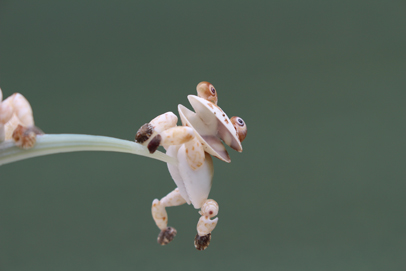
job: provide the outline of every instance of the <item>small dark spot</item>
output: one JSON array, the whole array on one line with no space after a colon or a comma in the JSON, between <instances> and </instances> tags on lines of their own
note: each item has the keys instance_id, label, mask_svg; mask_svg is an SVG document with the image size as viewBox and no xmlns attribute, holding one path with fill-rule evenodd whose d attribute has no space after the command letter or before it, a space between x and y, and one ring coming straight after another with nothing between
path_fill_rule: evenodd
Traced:
<instances>
[{"instance_id":1,"label":"small dark spot","mask_svg":"<svg viewBox=\"0 0 406 271\"><path fill-rule=\"evenodd\" d=\"M148 144L148 149L151 154L155 152L159 146L161 142L161 137L159 134L157 135L153 138L152 139Z\"/></svg>"},{"instance_id":2,"label":"small dark spot","mask_svg":"<svg viewBox=\"0 0 406 271\"><path fill-rule=\"evenodd\" d=\"M213 211L209 211L209 214L212 215L213 213Z\"/></svg>"},{"instance_id":3,"label":"small dark spot","mask_svg":"<svg viewBox=\"0 0 406 271\"><path fill-rule=\"evenodd\" d=\"M237 121L240 126L244 126L244 122L241 118L237 118Z\"/></svg>"},{"instance_id":4,"label":"small dark spot","mask_svg":"<svg viewBox=\"0 0 406 271\"><path fill-rule=\"evenodd\" d=\"M225 114L223 112L222 116L225 117Z\"/></svg>"}]
</instances>

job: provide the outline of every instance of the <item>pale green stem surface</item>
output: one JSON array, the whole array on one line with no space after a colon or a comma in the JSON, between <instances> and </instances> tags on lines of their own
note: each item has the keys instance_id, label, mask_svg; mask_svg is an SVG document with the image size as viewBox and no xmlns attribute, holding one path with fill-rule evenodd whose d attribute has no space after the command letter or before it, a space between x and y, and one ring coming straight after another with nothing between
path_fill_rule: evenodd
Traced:
<instances>
[{"instance_id":1,"label":"pale green stem surface","mask_svg":"<svg viewBox=\"0 0 406 271\"><path fill-rule=\"evenodd\" d=\"M29 158L58 153L82 151L105 151L129 153L148 157L172 164L177 164L177 160L157 150L154 154L150 154L146 147L137 143L125 140L110 137L89 135L71 134L46 134L44 135L38 135L36 139L36 143L33 148L26 150L20 148L16 146L13 140L7 140L1 143L0 144L0 166L5 164L23 160Z\"/></svg>"}]
</instances>

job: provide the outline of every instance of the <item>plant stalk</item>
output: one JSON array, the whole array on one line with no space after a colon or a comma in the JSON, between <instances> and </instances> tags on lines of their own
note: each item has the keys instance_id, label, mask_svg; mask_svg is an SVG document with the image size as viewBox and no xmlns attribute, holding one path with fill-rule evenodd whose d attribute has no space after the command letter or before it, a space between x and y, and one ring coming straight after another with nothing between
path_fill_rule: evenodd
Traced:
<instances>
[{"instance_id":1,"label":"plant stalk","mask_svg":"<svg viewBox=\"0 0 406 271\"><path fill-rule=\"evenodd\" d=\"M6 164L23 160L29 158L59 153L82 151L105 151L130 153L152 158L168 163L177 164L177 160L159 151L152 154L150 154L148 149L142 145L134 142L110 137L90 135L72 134L45 134L36 136L36 143L34 147L26 150L20 148L15 145L13 140L7 140L1 143L0 144L0 166Z\"/></svg>"}]
</instances>

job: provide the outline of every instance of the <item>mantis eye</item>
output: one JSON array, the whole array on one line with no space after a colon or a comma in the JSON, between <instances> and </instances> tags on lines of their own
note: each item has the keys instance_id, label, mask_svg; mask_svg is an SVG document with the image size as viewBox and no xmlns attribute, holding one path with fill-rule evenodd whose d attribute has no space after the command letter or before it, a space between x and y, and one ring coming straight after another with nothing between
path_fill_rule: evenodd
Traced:
<instances>
[{"instance_id":1,"label":"mantis eye","mask_svg":"<svg viewBox=\"0 0 406 271\"><path fill-rule=\"evenodd\" d=\"M236 123L241 126L244 126L245 123L244 122L241 118L237 117L236 119Z\"/></svg>"},{"instance_id":2,"label":"mantis eye","mask_svg":"<svg viewBox=\"0 0 406 271\"><path fill-rule=\"evenodd\" d=\"M211 83L204 81L198 84L196 88L198 95L198 97L200 97L209 101L215 104L217 104L217 99L218 101L216 89L214 87Z\"/></svg>"},{"instance_id":3,"label":"mantis eye","mask_svg":"<svg viewBox=\"0 0 406 271\"><path fill-rule=\"evenodd\" d=\"M235 116L230 119L230 120L234 127L237 133L237 135L241 143L245 138L247 133L247 127L244 121L239 117Z\"/></svg>"},{"instance_id":4,"label":"mantis eye","mask_svg":"<svg viewBox=\"0 0 406 271\"><path fill-rule=\"evenodd\" d=\"M210 89L212 94L215 95L216 94L216 90L215 89L211 84Z\"/></svg>"}]
</instances>

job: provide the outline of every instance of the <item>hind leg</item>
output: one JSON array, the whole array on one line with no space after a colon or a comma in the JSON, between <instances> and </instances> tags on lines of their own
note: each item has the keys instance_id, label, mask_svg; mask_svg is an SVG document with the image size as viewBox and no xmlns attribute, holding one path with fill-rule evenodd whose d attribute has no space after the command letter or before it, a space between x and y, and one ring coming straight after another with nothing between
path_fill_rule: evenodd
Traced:
<instances>
[{"instance_id":1,"label":"hind leg","mask_svg":"<svg viewBox=\"0 0 406 271\"><path fill-rule=\"evenodd\" d=\"M155 199L152 204L152 215L155 222L158 227L161 231L159 235L157 240L160 245L165 245L172 241L176 235L177 231L173 228L167 226L168 222L168 217L165 207L178 206L186 203L185 199L181 196L178 187L160 200Z\"/></svg>"},{"instance_id":2,"label":"hind leg","mask_svg":"<svg viewBox=\"0 0 406 271\"><path fill-rule=\"evenodd\" d=\"M201 216L198 222L197 227L197 234L195 238L194 244L196 249L201 250L205 250L209 246L211 238L211 233L216 226L218 222L218 218L210 219L218 214L219 208L218 203L211 199L207 199L201 208L201 211L198 213L202 215Z\"/></svg>"}]
</instances>

